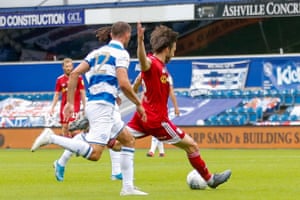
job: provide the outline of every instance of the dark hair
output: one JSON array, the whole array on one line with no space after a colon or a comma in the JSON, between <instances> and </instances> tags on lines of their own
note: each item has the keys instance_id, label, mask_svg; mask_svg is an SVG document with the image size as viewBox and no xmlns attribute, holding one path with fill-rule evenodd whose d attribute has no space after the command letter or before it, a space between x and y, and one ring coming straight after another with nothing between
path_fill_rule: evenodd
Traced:
<instances>
[{"instance_id":1,"label":"dark hair","mask_svg":"<svg viewBox=\"0 0 300 200\"><path fill-rule=\"evenodd\" d=\"M128 23L120 21L121 22L117 22L113 24L111 28L111 32L113 37L120 37L124 35L125 33L130 32L131 32L131 27Z\"/></svg>"},{"instance_id":2,"label":"dark hair","mask_svg":"<svg viewBox=\"0 0 300 200\"><path fill-rule=\"evenodd\" d=\"M173 43L177 41L178 34L179 33L172 30L172 29L166 26L162 25L155 27L154 31L151 34L150 42L153 53L159 53L167 47L172 48Z\"/></svg>"},{"instance_id":3,"label":"dark hair","mask_svg":"<svg viewBox=\"0 0 300 200\"><path fill-rule=\"evenodd\" d=\"M105 43L105 44L109 43L109 42L111 39L111 35L110 35L112 27L110 26L106 26L102 27L96 30L96 37L100 43Z\"/></svg>"}]
</instances>

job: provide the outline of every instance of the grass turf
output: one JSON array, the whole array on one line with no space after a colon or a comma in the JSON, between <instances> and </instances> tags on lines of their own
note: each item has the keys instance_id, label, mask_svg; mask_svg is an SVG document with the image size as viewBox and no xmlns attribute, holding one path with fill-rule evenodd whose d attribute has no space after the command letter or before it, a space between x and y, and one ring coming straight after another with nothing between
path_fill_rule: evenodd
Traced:
<instances>
[{"instance_id":1,"label":"grass turf","mask_svg":"<svg viewBox=\"0 0 300 200\"><path fill-rule=\"evenodd\" d=\"M233 172L231 179L225 184L220 186L215 190L211 189L201 190L190 190L186 183L186 175L192 169L185 156L184 152L178 149L166 149L166 157L162 158L157 156L152 158L146 157L147 149L137 149L135 157L135 184L143 190L150 193L148 196L134 196L120 197L121 181L110 181L110 173L111 169L108 151L105 152L101 160L97 162L86 161L82 158L73 157L67 165L64 182L57 182L54 177L52 165L53 161L59 157L63 150L52 150L42 149L33 153L28 150L22 150L6 149L0 151L0 199L18 199L22 200L43 199L67 200L86 199L91 200L96 199L100 199L104 200L109 199L136 199L169 200L184 199L189 200L193 199L210 200L214 199L223 200L257 200L262 199L283 200L281 199L290 200L298 199L300 195L299 187L300 183L299 175L300 160L299 150L227 150L205 149L201 150L201 154L206 161L211 172L218 172L230 168Z\"/></svg>"}]
</instances>

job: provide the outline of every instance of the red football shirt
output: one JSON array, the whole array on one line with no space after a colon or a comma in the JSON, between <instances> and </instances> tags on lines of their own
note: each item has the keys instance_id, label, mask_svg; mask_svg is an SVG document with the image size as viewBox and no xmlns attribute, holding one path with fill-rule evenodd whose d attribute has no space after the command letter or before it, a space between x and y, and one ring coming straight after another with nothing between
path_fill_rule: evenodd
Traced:
<instances>
[{"instance_id":1,"label":"red football shirt","mask_svg":"<svg viewBox=\"0 0 300 200\"><path fill-rule=\"evenodd\" d=\"M168 106L167 108L169 94L170 90L169 76L165 64L153 55L148 55L152 62L149 70L141 73L142 78L144 87L143 105L146 111L147 117L147 124L152 127L160 127L162 121L168 120Z\"/></svg>"},{"instance_id":2,"label":"red football shirt","mask_svg":"<svg viewBox=\"0 0 300 200\"><path fill-rule=\"evenodd\" d=\"M60 111L62 112L67 101L67 92L69 77L64 74L60 76L59 76L56 81L55 91L61 93L61 104ZM84 83L82 78L81 75L78 79L77 87L75 92L74 101L74 111L75 113L80 111L80 103L81 101L80 90L84 89Z\"/></svg>"}]
</instances>

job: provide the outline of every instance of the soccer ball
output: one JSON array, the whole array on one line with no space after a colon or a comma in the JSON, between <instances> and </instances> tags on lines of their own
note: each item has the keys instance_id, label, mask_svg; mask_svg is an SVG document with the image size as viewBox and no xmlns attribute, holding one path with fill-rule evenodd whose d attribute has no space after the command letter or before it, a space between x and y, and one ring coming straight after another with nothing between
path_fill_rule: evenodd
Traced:
<instances>
[{"instance_id":1,"label":"soccer ball","mask_svg":"<svg viewBox=\"0 0 300 200\"><path fill-rule=\"evenodd\" d=\"M187 178L187 183L191 190L192 189L199 190L203 190L206 189L207 185L206 181L202 178L200 174L194 169L193 171L192 169L192 171L188 173Z\"/></svg>"}]
</instances>

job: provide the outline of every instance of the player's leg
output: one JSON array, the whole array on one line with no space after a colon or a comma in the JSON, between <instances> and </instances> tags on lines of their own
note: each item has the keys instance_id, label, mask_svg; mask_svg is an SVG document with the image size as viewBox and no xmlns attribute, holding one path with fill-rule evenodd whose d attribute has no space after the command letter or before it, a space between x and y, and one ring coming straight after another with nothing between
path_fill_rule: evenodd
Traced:
<instances>
[{"instance_id":1,"label":"player's leg","mask_svg":"<svg viewBox=\"0 0 300 200\"><path fill-rule=\"evenodd\" d=\"M40 147L49 144L55 144L69 150L74 153L83 157L87 159L95 161L99 160L101 156L106 144L108 139L109 139L111 128L113 124L111 118L112 108L109 106L95 104L91 104L87 106L86 113L89 120L90 126L90 130L86 141L77 140L73 140L69 138L59 136L54 133L51 129L46 128L43 132L35 141L33 145L31 150L34 151ZM103 135L107 135L107 137L103 137Z\"/></svg>"},{"instance_id":2,"label":"player's leg","mask_svg":"<svg viewBox=\"0 0 300 200\"><path fill-rule=\"evenodd\" d=\"M179 142L172 144L186 151L187 152L187 156L191 164L200 174L207 182L211 177L212 175L209 171L207 167L205 162L200 155L199 150L197 144L189 135L185 134L181 141L177 141Z\"/></svg>"},{"instance_id":3,"label":"player's leg","mask_svg":"<svg viewBox=\"0 0 300 200\"><path fill-rule=\"evenodd\" d=\"M110 149L109 150L111 161L111 165L112 169L111 178L113 180L122 180L123 178L121 171L120 160L120 154L121 146L120 142L119 145L115 145L117 139L113 138L111 139L110 139L107 145ZM113 126L111 131L111 135L114 137L118 135L122 130L124 127L124 123L121 118L121 114L120 113L119 108L116 104L114 110L113 115L113 119L114 121ZM117 146L118 150L116 152L115 150L117 149L113 149L113 146Z\"/></svg>"},{"instance_id":4,"label":"player's leg","mask_svg":"<svg viewBox=\"0 0 300 200\"><path fill-rule=\"evenodd\" d=\"M135 141L133 136L128 130L125 126L117 138L119 142L124 146L121 147L120 158L120 164L123 177L122 185L122 189L120 194L121 196L132 195L148 195L148 193L143 192L138 189L135 187L133 182L134 176L134 155L135 151L134 146Z\"/></svg>"},{"instance_id":5,"label":"player's leg","mask_svg":"<svg viewBox=\"0 0 300 200\"><path fill-rule=\"evenodd\" d=\"M69 128L68 130L69 126L69 122L67 121L65 121L62 108L61 107L60 114L60 122L61 126L62 136L69 137Z\"/></svg>"},{"instance_id":6,"label":"player's leg","mask_svg":"<svg viewBox=\"0 0 300 200\"><path fill-rule=\"evenodd\" d=\"M151 145L149 150L147 154L145 154L149 157L153 157L155 153L155 151L158 146L159 141L154 137L152 135L151 140Z\"/></svg>"},{"instance_id":7,"label":"player's leg","mask_svg":"<svg viewBox=\"0 0 300 200\"><path fill-rule=\"evenodd\" d=\"M68 123L63 123L61 124L62 136L69 137L70 137L69 131L68 128Z\"/></svg>"},{"instance_id":8,"label":"player's leg","mask_svg":"<svg viewBox=\"0 0 300 200\"><path fill-rule=\"evenodd\" d=\"M74 153L68 150L64 150L64 151L58 160L55 160L53 165L54 167L55 172L55 176L58 182L59 181L63 181L64 179L64 177L65 167L68 161L69 161L73 154ZM73 140L80 140L84 141L84 135L86 135L82 132L77 134L73 137Z\"/></svg>"},{"instance_id":9,"label":"player's leg","mask_svg":"<svg viewBox=\"0 0 300 200\"><path fill-rule=\"evenodd\" d=\"M87 118L85 117L83 117L75 121L72 121L69 125L69 131L71 134L74 140L83 140L84 142L85 133L87 133L89 129L89 123ZM59 181L63 181L64 179L64 177L65 167L70 158L71 158L73 154L74 153L68 150L64 150L63 154L62 154L58 160L55 160L53 165L55 170L55 176L58 182Z\"/></svg>"},{"instance_id":10,"label":"player's leg","mask_svg":"<svg viewBox=\"0 0 300 200\"><path fill-rule=\"evenodd\" d=\"M198 144L194 141L194 139L174 125L171 121L167 121L167 122L162 123L162 129L159 130L157 134L160 134L160 136L164 135L165 137L163 138L169 138L168 142L186 151L188 160L193 167L193 168L197 170L202 177L206 180L208 184L211 188L215 188L219 185L225 182L229 179L231 175L231 171L227 170L222 173L218 174L211 174L208 169L205 162L201 156L199 152Z\"/></svg>"},{"instance_id":11,"label":"player's leg","mask_svg":"<svg viewBox=\"0 0 300 200\"><path fill-rule=\"evenodd\" d=\"M162 141L161 143L161 141L157 140L158 141L157 146L159 153L159 157L164 157L165 155L164 145Z\"/></svg>"},{"instance_id":12,"label":"player's leg","mask_svg":"<svg viewBox=\"0 0 300 200\"><path fill-rule=\"evenodd\" d=\"M120 164L120 152L115 151L111 149L109 149L110 156L111 160L111 168L112 166L111 175L112 173L111 178L113 180L122 180L123 177L122 176Z\"/></svg>"},{"instance_id":13,"label":"player's leg","mask_svg":"<svg viewBox=\"0 0 300 200\"><path fill-rule=\"evenodd\" d=\"M212 174L209 172L204 160L202 158L199 153L199 150L197 144L189 135L185 134L184 138L179 142L175 144L174 145L186 151L187 153L188 158L191 164L207 182L208 186L212 188L215 188L221 184L225 183L230 177L231 175L231 170L227 170L223 171L225 172Z\"/></svg>"},{"instance_id":14,"label":"player's leg","mask_svg":"<svg viewBox=\"0 0 300 200\"><path fill-rule=\"evenodd\" d=\"M31 151L36 151L39 147L44 146L50 144L55 144L71 151L72 152L91 160L96 160L96 158L92 157L93 147L89 144L88 143L83 141L73 140L71 138L67 138L62 136L56 135L51 129L47 128L36 138L36 139L33 145L32 146Z\"/></svg>"}]
</instances>

